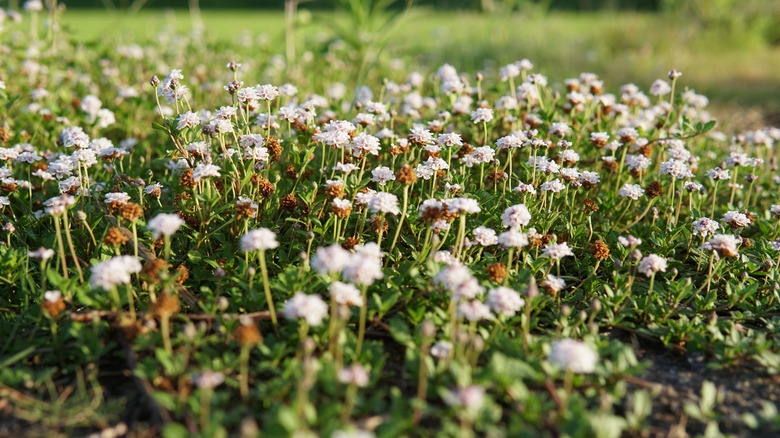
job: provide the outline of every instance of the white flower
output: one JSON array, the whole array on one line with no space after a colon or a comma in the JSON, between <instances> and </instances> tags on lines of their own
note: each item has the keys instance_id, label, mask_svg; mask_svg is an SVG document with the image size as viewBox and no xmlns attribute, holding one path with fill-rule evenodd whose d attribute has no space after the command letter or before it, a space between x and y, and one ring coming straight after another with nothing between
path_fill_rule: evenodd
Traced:
<instances>
[{"instance_id":1,"label":"white flower","mask_svg":"<svg viewBox=\"0 0 780 438\"><path fill-rule=\"evenodd\" d=\"M590 171L584 171L578 176L578 181L582 183L586 186L594 186L600 182L600 177L598 173Z\"/></svg>"},{"instance_id":2,"label":"white flower","mask_svg":"<svg viewBox=\"0 0 780 438\"><path fill-rule=\"evenodd\" d=\"M652 164L652 160L648 158L643 155L626 154L625 164L627 168L634 171L639 172L647 168Z\"/></svg>"},{"instance_id":3,"label":"white flower","mask_svg":"<svg viewBox=\"0 0 780 438\"><path fill-rule=\"evenodd\" d=\"M332 300L343 306L354 306L361 307L364 303L361 292L353 285L337 281L335 281L330 286L330 295Z\"/></svg>"},{"instance_id":4,"label":"white flower","mask_svg":"<svg viewBox=\"0 0 780 438\"><path fill-rule=\"evenodd\" d=\"M711 178L717 180L726 180L730 179L730 174L728 169L722 169L718 167L707 171L706 174Z\"/></svg>"},{"instance_id":5,"label":"white flower","mask_svg":"<svg viewBox=\"0 0 780 438\"><path fill-rule=\"evenodd\" d=\"M472 385L467 387L454 390L446 393L443 397L445 403L451 406L458 406L463 408L471 414L476 414L481 408L484 402L485 390L482 386L476 385Z\"/></svg>"},{"instance_id":6,"label":"white flower","mask_svg":"<svg viewBox=\"0 0 780 438\"><path fill-rule=\"evenodd\" d=\"M693 176L687 163L685 162L674 159L670 159L662 163L660 169L660 175L668 174L675 178L680 179L688 178Z\"/></svg>"},{"instance_id":7,"label":"white flower","mask_svg":"<svg viewBox=\"0 0 780 438\"><path fill-rule=\"evenodd\" d=\"M751 224L751 220L744 214L737 211L727 211L723 216L721 220L727 223L731 226L735 228L740 228L749 226Z\"/></svg>"},{"instance_id":8,"label":"white flower","mask_svg":"<svg viewBox=\"0 0 780 438\"><path fill-rule=\"evenodd\" d=\"M553 180L543 183L540 188L543 191L551 191L554 193L558 193L564 190L565 188L564 184L557 178Z\"/></svg>"},{"instance_id":9,"label":"white flower","mask_svg":"<svg viewBox=\"0 0 780 438\"><path fill-rule=\"evenodd\" d=\"M489 122L493 120L493 110L489 108L478 108L472 112L471 117L472 120L475 124L484 122L485 123Z\"/></svg>"},{"instance_id":10,"label":"white flower","mask_svg":"<svg viewBox=\"0 0 780 438\"><path fill-rule=\"evenodd\" d=\"M629 248L637 246L642 244L642 240L639 238L635 237L631 235L629 235L625 237L623 236L619 236L618 238L618 242L623 246L627 248Z\"/></svg>"},{"instance_id":11,"label":"white flower","mask_svg":"<svg viewBox=\"0 0 780 438\"><path fill-rule=\"evenodd\" d=\"M395 180L396 178L393 172L390 168L383 166L378 166L372 170L372 181L377 182L382 186L386 185L387 182Z\"/></svg>"},{"instance_id":12,"label":"white flower","mask_svg":"<svg viewBox=\"0 0 780 438\"><path fill-rule=\"evenodd\" d=\"M318 294L307 295L302 292L296 292L293 297L285 303L283 310L283 315L289 319L305 319L308 324L313 327L321 324L323 319L327 316L328 310L328 306Z\"/></svg>"},{"instance_id":13,"label":"white flower","mask_svg":"<svg viewBox=\"0 0 780 438\"><path fill-rule=\"evenodd\" d=\"M192 377L192 381L194 385L201 389L212 389L218 386L223 383L225 378L223 373L219 372L207 371L203 371L202 373L196 374Z\"/></svg>"},{"instance_id":14,"label":"white flower","mask_svg":"<svg viewBox=\"0 0 780 438\"><path fill-rule=\"evenodd\" d=\"M58 301L62 299L62 295L60 291L58 290L50 290L45 292L44 292L43 296L45 301L52 303L56 303Z\"/></svg>"},{"instance_id":15,"label":"white flower","mask_svg":"<svg viewBox=\"0 0 780 438\"><path fill-rule=\"evenodd\" d=\"M593 373L599 358L597 354L586 344L580 341L569 339L564 339L553 342L549 358L549 360L562 369L567 369L574 373L581 374Z\"/></svg>"},{"instance_id":16,"label":"white flower","mask_svg":"<svg viewBox=\"0 0 780 438\"><path fill-rule=\"evenodd\" d=\"M528 193L534 195L537 193L537 192L534 186L530 184L526 184L522 182L519 182L517 187L516 187L512 190L521 193Z\"/></svg>"},{"instance_id":17,"label":"white flower","mask_svg":"<svg viewBox=\"0 0 780 438\"><path fill-rule=\"evenodd\" d=\"M102 103L99 98L93 95L87 95L82 99L81 104L81 110L90 115L94 115L101 109Z\"/></svg>"},{"instance_id":18,"label":"white flower","mask_svg":"<svg viewBox=\"0 0 780 438\"><path fill-rule=\"evenodd\" d=\"M370 135L364 132L362 132L355 136L349 145L353 156L358 157L362 154L368 154L377 156L380 150L381 150L380 141L377 137Z\"/></svg>"},{"instance_id":19,"label":"white flower","mask_svg":"<svg viewBox=\"0 0 780 438\"><path fill-rule=\"evenodd\" d=\"M240 238L240 249L246 252L260 250L274 249L278 247L279 243L276 239L276 233L266 228L256 228L249 231Z\"/></svg>"},{"instance_id":20,"label":"white flower","mask_svg":"<svg viewBox=\"0 0 780 438\"><path fill-rule=\"evenodd\" d=\"M555 294L566 287L566 284L564 280L549 273L547 277L540 285L549 292Z\"/></svg>"},{"instance_id":21,"label":"white flower","mask_svg":"<svg viewBox=\"0 0 780 438\"><path fill-rule=\"evenodd\" d=\"M496 232L492 229L482 226L480 226L472 231L472 234L476 243L482 246L488 246L496 244L498 240L497 239Z\"/></svg>"},{"instance_id":22,"label":"white flower","mask_svg":"<svg viewBox=\"0 0 780 438\"><path fill-rule=\"evenodd\" d=\"M330 437L331 438L376 438L375 432L364 430L359 429L347 430L347 431L338 429L334 431Z\"/></svg>"},{"instance_id":23,"label":"white flower","mask_svg":"<svg viewBox=\"0 0 780 438\"><path fill-rule=\"evenodd\" d=\"M435 141L438 146L445 146L449 147L454 146L463 146L461 135L456 133L446 133L440 135Z\"/></svg>"},{"instance_id":24,"label":"white flower","mask_svg":"<svg viewBox=\"0 0 780 438\"><path fill-rule=\"evenodd\" d=\"M463 317L469 321L478 321L486 319L492 319L492 314L489 307L480 301L478 300L473 300L469 301L465 301L458 304L457 311L458 315Z\"/></svg>"},{"instance_id":25,"label":"white flower","mask_svg":"<svg viewBox=\"0 0 780 438\"><path fill-rule=\"evenodd\" d=\"M558 260L566 256L574 256L574 254L566 242L559 244L549 244L544 248L542 256L550 257L555 260Z\"/></svg>"},{"instance_id":26,"label":"white flower","mask_svg":"<svg viewBox=\"0 0 780 438\"><path fill-rule=\"evenodd\" d=\"M130 196L126 193L122 192L113 192L105 194L104 202L108 204L111 203L125 204L131 200Z\"/></svg>"},{"instance_id":27,"label":"white flower","mask_svg":"<svg viewBox=\"0 0 780 438\"><path fill-rule=\"evenodd\" d=\"M449 213L469 213L473 214L478 213L481 211L477 200L470 198L462 197L458 198L449 199L444 202L447 206Z\"/></svg>"},{"instance_id":28,"label":"white flower","mask_svg":"<svg viewBox=\"0 0 780 438\"><path fill-rule=\"evenodd\" d=\"M411 128L408 140L414 144L423 145L434 143L433 135L430 131L423 126L417 125Z\"/></svg>"},{"instance_id":29,"label":"white flower","mask_svg":"<svg viewBox=\"0 0 780 438\"><path fill-rule=\"evenodd\" d=\"M667 266L667 261L666 259L655 254L651 254L644 257L640 262L638 267L638 271L648 277L660 271L665 273Z\"/></svg>"},{"instance_id":30,"label":"white flower","mask_svg":"<svg viewBox=\"0 0 780 438\"><path fill-rule=\"evenodd\" d=\"M350 261L351 253L344 249L338 244L333 244L327 247L319 247L310 261L311 268L323 275L327 275L333 272L338 272L345 268Z\"/></svg>"},{"instance_id":31,"label":"white flower","mask_svg":"<svg viewBox=\"0 0 780 438\"><path fill-rule=\"evenodd\" d=\"M57 197L50 198L42 203L46 206L45 213L54 216L64 214L67 208L75 203L75 198L66 193L64 193Z\"/></svg>"},{"instance_id":32,"label":"white flower","mask_svg":"<svg viewBox=\"0 0 780 438\"><path fill-rule=\"evenodd\" d=\"M337 378L341 384L353 384L359 387L364 387L368 385L370 378L370 376L368 372L362 365L355 363L338 371Z\"/></svg>"},{"instance_id":33,"label":"white flower","mask_svg":"<svg viewBox=\"0 0 780 438\"><path fill-rule=\"evenodd\" d=\"M370 199L368 203L368 210L375 214L380 213L384 214L387 213L395 215L401 214L398 205L398 199L396 195L385 192L376 192Z\"/></svg>"},{"instance_id":34,"label":"white flower","mask_svg":"<svg viewBox=\"0 0 780 438\"><path fill-rule=\"evenodd\" d=\"M438 341L432 346L430 351L431 355L439 359L444 359L449 355L452 350L453 346L450 342L446 341Z\"/></svg>"},{"instance_id":35,"label":"white flower","mask_svg":"<svg viewBox=\"0 0 780 438\"><path fill-rule=\"evenodd\" d=\"M378 246L374 241L366 244L357 246L355 253L351 254L349 261L342 270L341 275L343 279L351 283L364 286L369 286L375 281L383 278L382 265L381 259L383 254Z\"/></svg>"},{"instance_id":36,"label":"white flower","mask_svg":"<svg viewBox=\"0 0 780 438\"><path fill-rule=\"evenodd\" d=\"M144 193L151 196L158 196L163 187L162 184L158 183L154 183L154 184L147 185L144 189Z\"/></svg>"},{"instance_id":37,"label":"white flower","mask_svg":"<svg viewBox=\"0 0 780 438\"><path fill-rule=\"evenodd\" d=\"M702 249L713 251L715 251L721 256L726 256L735 257L738 253L738 246L742 243L742 239L740 237L732 235L720 235L715 235L707 242L702 245Z\"/></svg>"},{"instance_id":38,"label":"white flower","mask_svg":"<svg viewBox=\"0 0 780 438\"><path fill-rule=\"evenodd\" d=\"M571 128L565 123L552 123L552 124L549 130L550 135L554 135L560 137L564 137L571 132Z\"/></svg>"},{"instance_id":39,"label":"white flower","mask_svg":"<svg viewBox=\"0 0 780 438\"><path fill-rule=\"evenodd\" d=\"M522 233L518 231L509 229L509 231L502 233L498 236L498 243L503 246L509 248L521 248L527 246L529 243L526 233Z\"/></svg>"},{"instance_id":40,"label":"white flower","mask_svg":"<svg viewBox=\"0 0 780 438\"><path fill-rule=\"evenodd\" d=\"M720 227L719 223L706 217L702 217L692 223L693 229L693 234L698 235L703 237L708 236L714 235Z\"/></svg>"},{"instance_id":41,"label":"white flower","mask_svg":"<svg viewBox=\"0 0 780 438\"><path fill-rule=\"evenodd\" d=\"M186 111L185 113L180 114L177 120L177 130L182 130L185 128L194 128L200 125L201 121L199 113L194 113L190 111Z\"/></svg>"},{"instance_id":42,"label":"white flower","mask_svg":"<svg viewBox=\"0 0 780 438\"><path fill-rule=\"evenodd\" d=\"M177 214L160 213L153 218L151 218L147 224L147 227L152 231L152 235L155 240L163 236L171 236L184 224L184 220Z\"/></svg>"},{"instance_id":43,"label":"white flower","mask_svg":"<svg viewBox=\"0 0 780 438\"><path fill-rule=\"evenodd\" d=\"M220 175L219 171L221 167L214 165L200 163L193 171L192 176L192 180L198 184L202 178L209 177L219 177Z\"/></svg>"},{"instance_id":44,"label":"white flower","mask_svg":"<svg viewBox=\"0 0 780 438\"><path fill-rule=\"evenodd\" d=\"M279 94L278 87L268 84L264 85L258 85L255 87L257 99L269 101L275 99Z\"/></svg>"},{"instance_id":45,"label":"white flower","mask_svg":"<svg viewBox=\"0 0 780 438\"><path fill-rule=\"evenodd\" d=\"M492 147L488 146L481 146L474 149L470 154L473 159L475 163L479 164L486 163L493 161L495 155L495 151Z\"/></svg>"},{"instance_id":46,"label":"white flower","mask_svg":"<svg viewBox=\"0 0 780 438\"><path fill-rule=\"evenodd\" d=\"M654 81L650 88L650 94L657 96L661 96L667 94L671 92L671 86L665 81L661 79L656 79L658 80Z\"/></svg>"},{"instance_id":47,"label":"white flower","mask_svg":"<svg viewBox=\"0 0 780 438\"><path fill-rule=\"evenodd\" d=\"M640 185L636 184L632 184L626 183L619 191L618 193L620 196L628 198L632 200L636 200L644 194L644 189Z\"/></svg>"},{"instance_id":48,"label":"white flower","mask_svg":"<svg viewBox=\"0 0 780 438\"><path fill-rule=\"evenodd\" d=\"M43 260L47 260L55 254L54 250L45 248L41 247L34 251L28 251L28 257Z\"/></svg>"},{"instance_id":49,"label":"white flower","mask_svg":"<svg viewBox=\"0 0 780 438\"><path fill-rule=\"evenodd\" d=\"M525 302L516 291L510 288L504 286L492 289L488 292L487 303L494 312L506 315L507 316L513 316L524 306Z\"/></svg>"},{"instance_id":50,"label":"white flower","mask_svg":"<svg viewBox=\"0 0 780 438\"><path fill-rule=\"evenodd\" d=\"M142 268L138 257L124 255L126 256L116 256L106 261L98 263L91 268L90 286L93 288L101 288L108 290L119 284L125 284L131 282L130 274L140 272Z\"/></svg>"},{"instance_id":51,"label":"white flower","mask_svg":"<svg viewBox=\"0 0 780 438\"><path fill-rule=\"evenodd\" d=\"M780 251L780 240L775 240L777 241L770 241L769 244L771 248L775 251Z\"/></svg>"},{"instance_id":52,"label":"white flower","mask_svg":"<svg viewBox=\"0 0 780 438\"><path fill-rule=\"evenodd\" d=\"M466 299L472 299L484 293L484 288L480 286L478 281L470 272L467 268L459 264L452 264L441 269L433 279L433 283L442 285L444 289L452 293L454 301L460 301Z\"/></svg>"}]
</instances>

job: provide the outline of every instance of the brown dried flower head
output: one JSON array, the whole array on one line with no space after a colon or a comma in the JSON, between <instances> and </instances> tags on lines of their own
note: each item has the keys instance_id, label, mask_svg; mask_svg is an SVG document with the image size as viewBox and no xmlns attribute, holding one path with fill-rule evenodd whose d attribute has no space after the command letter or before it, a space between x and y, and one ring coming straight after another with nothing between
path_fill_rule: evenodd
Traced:
<instances>
[{"instance_id":1,"label":"brown dried flower head","mask_svg":"<svg viewBox=\"0 0 780 438\"><path fill-rule=\"evenodd\" d=\"M143 216L143 209L137 203L128 202L123 205L120 209L120 216L124 219L131 222L135 221Z\"/></svg>"},{"instance_id":2,"label":"brown dried flower head","mask_svg":"<svg viewBox=\"0 0 780 438\"><path fill-rule=\"evenodd\" d=\"M267 147L270 155L270 159L269 160L271 164L280 160L283 150L278 140L273 138L266 138L265 147Z\"/></svg>"},{"instance_id":3,"label":"brown dried flower head","mask_svg":"<svg viewBox=\"0 0 780 438\"><path fill-rule=\"evenodd\" d=\"M185 188L192 188L196 186L197 184L193 179L192 177L193 171L192 169L187 169L182 172L182 174L180 178L180 184Z\"/></svg>"},{"instance_id":4,"label":"brown dried flower head","mask_svg":"<svg viewBox=\"0 0 780 438\"><path fill-rule=\"evenodd\" d=\"M645 194L647 195L649 199L652 199L662 194L663 194L663 187L659 181L653 181L647 186Z\"/></svg>"},{"instance_id":5,"label":"brown dried flower head","mask_svg":"<svg viewBox=\"0 0 780 438\"><path fill-rule=\"evenodd\" d=\"M104 242L108 245L123 245L127 243L128 239L121 230L115 227L110 227L104 237Z\"/></svg>"},{"instance_id":6,"label":"brown dried flower head","mask_svg":"<svg viewBox=\"0 0 780 438\"><path fill-rule=\"evenodd\" d=\"M411 185L417 181L417 177L415 172L412 167L405 163L395 174L397 181L405 185Z\"/></svg>"},{"instance_id":7,"label":"brown dried flower head","mask_svg":"<svg viewBox=\"0 0 780 438\"><path fill-rule=\"evenodd\" d=\"M497 283L501 283L505 279L508 274L508 270L505 264L498 262L488 266L486 270L487 270L489 280Z\"/></svg>"},{"instance_id":8,"label":"brown dried flower head","mask_svg":"<svg viewBox=\"0 0 780 438\"><path fill-rule=\"evenodd\" d=\"M280 201L280 207L282 210L291 211L295 210L298 206L298 202L296 196L291 193L284 196Z\"/></svg>"},{"instance_id":9,"label":"brown dried flower head","mask_svg":"<svg viewBox=\"0 0 780 438\"><path fill-rule=\"evenodd\" d=\"M180 312L180 307L179 300L177 296L166 292L159 296L156 302L152 303L151 310L152 315L159 318L165 317L169 317Z\"/></svg>"},{"instance_id":10,"label":"brown dried flower head","mask_svg":"<svg viewBox=\"0 0 780 438\"><path fill-rule=\"evenodd\" d=\"M349 251L350 250L354 249L360 242L359 238L355 237L349 237L341 244L342 248Z\"/></svg>"},{"instance_id":11,"label":"brown dried flower head","mask_svg":"<svg viewBox=\"0 0 780 438\"><path fill-rule=\"evenodd\" d=\"M252 319L248 317L242 317L240 326L237 329L234 335L238 343L242 346L252 346L256 345L262 341L262 336L256 325Z\"/></svg>"},{"instance_id":12,"label":"brown dried flower head","mask_svg":"<svg viewBox=\"0 0 780 438\"><path fill-rule=\"evenodd\" d=\"M601 240L597 240L592 247L592 255L598 260L605 260L610 256L610 251L607 245Z\"/></svg>"},{"instance_id":13,"label":"brown dried flower head","mask_svg":"<svg viewBox=\"0 0 780 438\"><path fill-rule=\"evenodd\" d=\"M155 283L160 281L159 274L161 270L166 270L171 266L162 259L158 259L149 260L144 266L142 270L142 274L149 278L151 281Z\"/></svg>"},{"instance_id":14,"label":"brown dried flower head","mask_svg":"<svg viewBox=\"0 0 780 438\"><path fill-rule=\"evenodd\" d=\"M186 266L182 265L180 265L176 268L175 272L177 277L176 278L176 284L181 285L189 278L189 270Z\"/></svg>"},{"instance_id":15,"label":"brown dried flower head","mask_svg":"<svg viewBox=\"0 0 780 438\"><path fill-rule=\"evenodd\" d=\"M49 315L56 320L58 318L60 313L65 310L65 304L63 299L60 297L56 300L52 301L48 300L44 300L41 304L41 308Z\"/></svg>"},{"instance_id":16,"label":"brown dried flower head","mask_svg":"<svg viewBox=\"0 0 780 438\"><path fill-rule=\"evenodd\" d=\"M237 219L250 218L254 218L257 216L258 206L250 201L248 202L240 202L235 204L235 208L237 216Z\"/></svg>"},{"instance_id":17,"label":"brown dried flower head","mask_svg":"<svg viewBox=\"0 0 780 438\"><path fill-rule=\"evenodd\" d=\"M389 226L388 222L382 217L378 215L374 215L370 220L371 229L376 233L379 233L380 229L384 232L388 231Z\"/></svg>"},{"instance_id":18,"label":"brown dried flower head","mask_svg":"<svg viewBox=\"0 0 780 438\"><path fill-rule=\"evenodd\" d=\"M251 179L252 183L256 184L258 189L258 193L261 197L265 199L269 199L273 195L275 188L273 184L268 180L264 178L258 174L254 174Z\"/></svg>"},{"instance_id":19,"label":"brown dried flower head","mask_svg":"<svg viewBox=\"0 0 780 438\"><path fill-rule=\"evenodd\" d=\"M292 164L288 164L285 170L285 174L287 178L291 179L295 179L297 177L297 173L294 165Z\"/></svg>"}]
</instances>

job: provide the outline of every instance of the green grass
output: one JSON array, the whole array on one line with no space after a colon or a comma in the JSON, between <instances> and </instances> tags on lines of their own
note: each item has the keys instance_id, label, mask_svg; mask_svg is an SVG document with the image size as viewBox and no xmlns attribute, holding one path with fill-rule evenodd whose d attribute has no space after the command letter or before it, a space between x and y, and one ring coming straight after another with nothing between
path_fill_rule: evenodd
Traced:
<instances>
[{"instance_id":1,"label":"green grass","mask_svg":"<svg viewBox=\"0 0 780 438\"><path fill-rule=\"evenodd\" d=\"M390 37L387 54L414 62L439 63L448 62L462 69L476 70L527 57L556 82L584 71L593 71L611 83L635 82L644 87L673 67L684 72L686 84L711 98L716 112L741 106L755 107L767 114L780 112L780 48L767 46L750 35L733 35L722 29L703 29L680 18L650 13L597 12L591 13L554 13L542 18L513 15L492 16L470 12L447 12L414 8ZM156 34L166 28L185 33L193 28L188 11L144 11L131 16L102 11L69 11L64 17L64 23L75 39L88 41L109 36L123 35L128 39L152 42ZM280 54L284 49L284 12L251 10L247 11L203 11L202 18L207 35L226 41L234 41L243 35L257 36L265 33ZM299 51L308 49L306 42L315 36L337 37L338 26L348 25L344 14L319 11L302 11L298 28Z\"/></svg>"}]
</instances>

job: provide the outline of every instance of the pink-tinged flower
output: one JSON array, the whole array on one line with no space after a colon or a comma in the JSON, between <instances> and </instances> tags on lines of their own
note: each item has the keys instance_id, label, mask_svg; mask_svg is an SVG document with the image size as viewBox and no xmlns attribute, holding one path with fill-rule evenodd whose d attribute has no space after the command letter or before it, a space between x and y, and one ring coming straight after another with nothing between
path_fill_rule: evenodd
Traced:
<instances>
[{"instance_id":1,"label":"pink-tinged flower","mask_svg":"<svg viewBox=\"0 0 780 438\"><path fill-rule=\"evenodd\" d=\"M337 378L341 384L353 384L359 387L364 387L368 385L370 378L370 374L362 365L355 363L338 371Z\"/></svg>"},{"instance_id":2,"label":"pink-tinged flower","mask_svg":"<svg viewBox=\"0 0 780 438\"><path fill-rule=\"evenodd\" d=\"M459 303L457 309L458 315L462 316L469 321L480 321L486 319L492 319L493 317L489 307L480 301L478 300L473 300L469 301L464 301Z\"/></svg>"},{"instance_id":3,"label":"pink-tinged flower","mask_svg":"<svg viewBox=\"0 0 780 438\"><path fill-rule=\"evenodd\" d=\"M525 302L520 296L518 292L510 288L504 286L492 289L488 292L487 301L488 306L496 313L505 315L510 317L513 316L524 306Z\"/></svg>"},{"instance_id":4,"label":"pink-tinged flower","mask_svg":"<svg viewBox=\"0 0 780 438\"><path fill-rule=\"evenodd\" d=\"M327 316L328 310L328 306L319 295L315 294L311 295L304 294L303 292L296 292L293 297L285 303L283 310L283 315L289 319L305 319L308 324L313 327L321 325L323 319Z\"/></svg>"},{"instance_id":5,"label":"pink-tinged flower","mask_svg":"<svg viewBox=\"0 0 780 438\"><path fill-rule=\"evenodd\" d=\"M566 242L564 242L560 244L549 244L544 248L542 256L550 257L555 260L558 260L566 256L575 256L571 249Z\"/></svg>"},{"instance_id":6,"label":"pink-tinged flower","mask_svg":"<svg viewBox=\"0 0 780 438\"><path fill-rule=\"evenodd\" d=\"M719 256L737 257L738 253L738 247L742 242L742 237L731 235L721 235L715 235L707 242L702 245L702 249L710 251L716 251Z\"/></svg>"},{"instance_id":7,"label":"pink-tinged flower","mask_svg":"<svg viewBox=\"0 0 780 438\"><path fill-rule=\"evenodd\" d=\"M523 204L516 204L505 209L501 217L504 227L514 230L518 230L519 228L527 226L530 222L532 218L528 208Z\"/></svg>"},{"instance_id":8,"label":"pink-tinged flower","mask_svg":"<svg viewBox=\"0 0 780 438\"><path fill-rule=\"evenodd\" d=\"M651 254L644 257L640 262L638 267L638 271L648 277L650 277L657 272L665 272L667 267L667 260L664 258L655 254Z\"/></svg>"},{"instance_id":9,"label":"pink-tinged flower","mask_svg":"<svg viewBox=\"0 0 780 438\"><path fill-rule=\"evenodd\" d=\"M183 219L177 214L161 213L150 219L146 226L152 231L152 236L155 240L163 236L172 236L184 223Z\"/></svg>"},{"instance_id":10,"label":"pink-tinged flower","mask_svg":"<svg viewBox=\"0 0 780 438\"><path fill-rule=\"evenodd\" d=\"M249 231L240 238L240 249L246 252L261 250L274 249L278 247L279 243L276 239L276 233L266 228L257 228Z\"/></svg>"},{"instance_id":11,"label":"pink-tinged flower","mask_svg":"<svg viewBox=\"0 0 780 438\"><path fill-rule=\"evenodd\" d=\"M569 370L574 373L581 374L593 373L599 358L598 354L590 347L585 343L571 339L564 339L553 342L549 358L549 360L560 368L565 370Z\"/></svg>"},{"instance_id":12,"label":"pink-tinged flower","mask_svg":"<svg viewBox=\"0 0 780 438\"><path fill-rule=\"evenodd\" d=\"M194 385L201 389L212 389L218 386L223 383L225 378L223 373L210 371L207 370L193 376L192 381Z\"/></svg>"},{"instance_id":13,"label":"pink-tinged flower","mask_svg":"<svg viewBox=\"0 0 780 438\"><path fill-rule=\"evenodd\" d=\"M350 261L351 253L342 248L340 244L333 244L327 247L319 247L316 251L310 262L310 267L323 275L327 275L334 272L338 272L348 265Z\"/></svg>"},{"instance_id":14,"label":"pink-tinged flower","mask_svg":"<svg viewBox=\"0 0 780 438\"><path fill-rule=\"evenodd\" d=\"M475 242L481 246L489 246L494 245L498 242L497 236L495 230L482 226L481 226L471 231Z\"/></svg>"},{"instance_id":15,"label":"pink-tinged flower","mask_svg":"<svg viewBox=\"0 0 780 438\"><path fill-rule=\"evenodd\" d=\"M634 200L638 200L644 193L644 189L640 185L636 184L632 184L626 183L618 192L619 196L625 197Z\"/></svg>"},{"instance_id":16,"label":"pink-tinged flower","mask_svg":"<svg viewBox=\"0 0 780 438\"><path fill-rule=\"evenodd\" d=\"M351 284L335 281L330 286L330 295L331 299L340 305L345 306L351 306L362 307L364 302L362 296L361 291Z\"/></svg>"},{"instance_id":17,"label":"pink-tinged flower","mask_svg":"<svg viewBox=\"0 0 780 438\"><path fill-rule=\"evenodd\" d=\"M140 272L142 267L138 258L133 256L123 255L125 256L116 256L106 261L95 264L91 269L90 287L95 288L101 287L107 291L120 284L128 284L131 280L131 274Z\"/></svg>"},{"instance_id":18,"label":"pink-tinged flower","mask_svg":"<svg viewBox=\"0 0 780 438\"><path fill-rule=\"evenodd\" d=\"M719 223L706 217L702 217L692 223L693 229L693 234L698 235L703 237L707 236L711 236L715 234L720 227Z\"/></svg>"},{"instance_id":19,"label":"pink-tinged flower","mask_svg":"<svg viewBox=\"0 0 780 438\"><path fill-rule=\"evenodd\" d=\"M567 286L564 280L551 274L548 274L547 278L539 285L552 294L556 294Z\"/></svg>"}]
</instances>

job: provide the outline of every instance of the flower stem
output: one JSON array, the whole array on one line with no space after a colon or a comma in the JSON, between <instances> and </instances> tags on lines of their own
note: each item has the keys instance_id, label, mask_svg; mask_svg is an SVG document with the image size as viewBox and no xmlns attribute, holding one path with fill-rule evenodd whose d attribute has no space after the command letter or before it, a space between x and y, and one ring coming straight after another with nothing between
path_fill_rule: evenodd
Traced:
<instances>
[{"instance_id":1,"label":"flower stem","mask_svg":"<svg viewBox=\"0 0 780 438\"><path fill-rule=\"evenodd\" d=\"M277 317L275 311L274 305L270 290L269 280L266 261L265 254L265 250L261 250L259 254L259 260L263 282L263 286L265 295L268 305L271 316L272 322L275 328L277 325Z\"/></svg>"}]
</instances>

